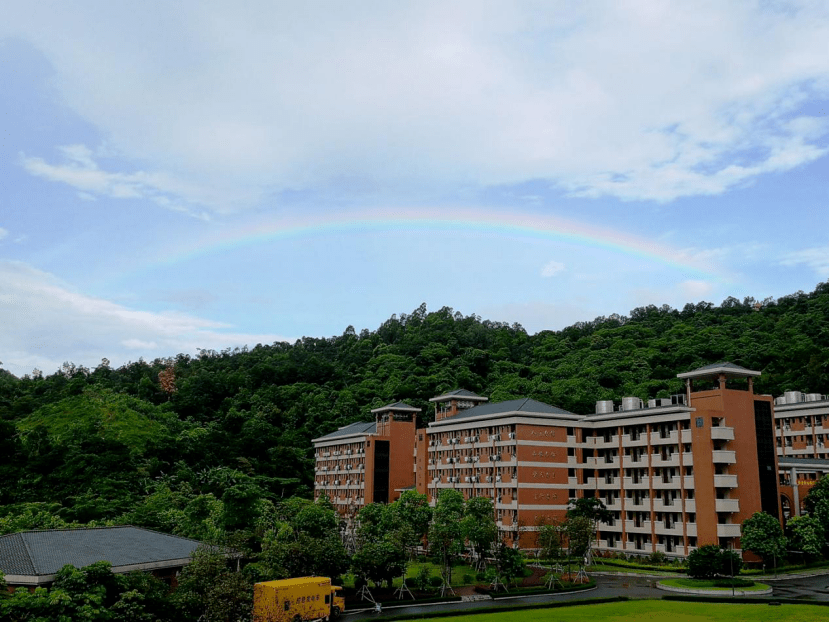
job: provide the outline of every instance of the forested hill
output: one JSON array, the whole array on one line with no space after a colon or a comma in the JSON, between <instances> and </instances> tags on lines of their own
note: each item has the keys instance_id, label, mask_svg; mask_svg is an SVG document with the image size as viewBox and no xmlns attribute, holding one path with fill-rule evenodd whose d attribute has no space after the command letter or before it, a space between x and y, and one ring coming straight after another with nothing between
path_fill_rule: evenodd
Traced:
<instances>
[{"instance_id":1,"label":"forested hill","mask_svg":"<svg viewBox=\"0 0 830 623\"><path fill-rule=\"evenodd\" d=\"M613 316L529 336L521 326L497 323L443 309L428 314L424 305L410 314L393 316L374 331L348 329L334 338L304 338L293 344L284 343L129 364L114 370L104 362L93 371L67 364L52 375L18 379L0 369L0 506L0 532L40 520L9 519L22 513L59 512L61 519L83 521L113 519L199 536L203 531L247 525L253 499L308 493L312 480L311 439L357 420L369 420L371 409L400 399L423 409L423 422L429 417L429 398L447 390L463 387L498 401L525 395L579 413L590 413L596 400L625 396L658 397L682 390L675 374L724 359L763 373L756 383L757 392L778 395L787 390L827 393L828 381L828 283L822 283L812 292L761 301L728 299L718 306L708 303L690 304L679 310L650 306L633 310L628 317Z\"/></svg>"}]
</instances>

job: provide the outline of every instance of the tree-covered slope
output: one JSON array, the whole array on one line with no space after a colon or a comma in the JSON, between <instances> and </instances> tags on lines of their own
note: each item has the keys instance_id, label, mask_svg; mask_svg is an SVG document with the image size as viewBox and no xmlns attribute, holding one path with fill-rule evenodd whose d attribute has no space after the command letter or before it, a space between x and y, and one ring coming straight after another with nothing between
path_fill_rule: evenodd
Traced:
<instances>
[{"instance_id":1,"label":"tree-covered slope","mask_svg":"<svg viewBox=\"0 0 830 623\"><path fill-rule=\"evenodd\" d=\"M58 503L67 520L118 519L172 530L251 525L262 510L254 501L310 492L313 470L311 439L358 420L369 420L371 409L400 399L423 409L422 424L430 419L430 397L459 386L490 397L492 401L528 396L579 413L592 412L595 400L663 396L683 389L675 374L725 359L762 373L756 391L778 395L789 389L826 393L828 384L828 285L823 282L813 291L765 301L727 299L719 307L709 303L690 304L679 310L651 306L633 310L628 317L612 316L530 336L520 326L497 323L443 309L428 313L424 304L412 313L392 317L374 331L347 329L339 337L304 338L293 344L282 343L133 363L114 370L105 362L93 371L67 363L55 374L18 379L0 370L0 515L21 511L21 503Z\"/></svg>"}]
</instances>

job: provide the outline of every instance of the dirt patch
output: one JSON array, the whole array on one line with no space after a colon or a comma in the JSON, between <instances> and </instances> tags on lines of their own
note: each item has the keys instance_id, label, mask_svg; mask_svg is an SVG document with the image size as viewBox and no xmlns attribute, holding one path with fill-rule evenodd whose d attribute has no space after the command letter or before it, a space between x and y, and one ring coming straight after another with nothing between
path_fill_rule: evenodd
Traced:
<instances>
[{"instance_id":1,"label":"dirt patch","mask_svg":"<svg viewBox=\"0 0 830 623\"><path fill-rule=\"evenodd\" d=\"M523 579L520 584L521 587L529 587L538 586L542 584L542 578L547 574L547 570L539 568L533 567L528 568L532 571L531 575L524 578Z\"/></svg>"}]
</instances>

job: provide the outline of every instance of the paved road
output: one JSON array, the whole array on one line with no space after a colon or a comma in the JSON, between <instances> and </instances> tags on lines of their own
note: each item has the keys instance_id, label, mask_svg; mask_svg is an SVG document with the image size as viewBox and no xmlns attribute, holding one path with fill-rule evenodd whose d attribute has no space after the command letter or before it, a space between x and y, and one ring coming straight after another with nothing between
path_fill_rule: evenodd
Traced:
<instances>
[{"instance_id":1,"label":"paved road","mask_svg":"<svg viewBox=\"0 0 830 623\"><path fill-rule=\"evenodd\" d=\"M414 619L426 612L459 612L469 609L497 605L544 605L588 598L612 597L622 595L634 598L650 598L659 599L667 593L655 587L660 578L647 578L639 576L630 575L626 576L595 576L597 580L597 587L585 592L550 595L540 595L474 602L453 602L434 605L393 608L384 608L384 614L406 615ZM774 588L773 597L790 598L812 597L818 600L828 601L828 574L817 576L784 580L762 579L763 583L768 583ZM368 610L349 613L341 618L345 621L371 621L375 616L370 608Z\"/></svg>"}]
</instances>

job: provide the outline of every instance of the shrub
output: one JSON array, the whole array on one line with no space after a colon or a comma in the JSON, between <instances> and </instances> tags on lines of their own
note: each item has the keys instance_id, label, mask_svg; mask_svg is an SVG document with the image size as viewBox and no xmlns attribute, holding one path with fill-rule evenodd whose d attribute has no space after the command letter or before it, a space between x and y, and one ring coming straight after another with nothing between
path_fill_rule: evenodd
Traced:
<instances>
[{"instance_id":1,"label":"shrub","mask_svg":"<svg viewBox=\"0 0 830 623\"><path fill-rule=\"evenodd\" d=\"M746 580L738 578L730 578L728 579L721 579L715 580L714 585L716 587L723 587L728 588L732 587L737 588L748 588L754 586L754 582L750 580Z\"/></svg>"},{"instance_id":2,"label":"shrub","mask_svg":"<svg viewBox=\"0 0 830 623\"><path fill-rule=\"evenodd\" d=\"M413 584L417 590L422 591L427 591L430 587L430 582L429 567L426 565L422 565L419 569L413 581Z\"/></svg>"},{"instance_id":3,"label":"shrub","mask_svg":"<svg viewBox=\"0 0 830 623\"><path fill-rule=\"evenodd\" d=\"M429 584L432 588L436 588L436 589L441 587L443 583L443 579L441 577L437 576L432 576L434 577L429 578Z\"/></svg>"},{"instance_id":4,"label":"shrub","mask_svg":"<svg viewBox=\"0 0 830 623\"><path fill-rule=\"evenodd\" d=\"M655 551L648 557L648 561L652 564L659 565L665 564L666 560L666 556L665 553L659 551Z\"/></svg>"},{"instance_id":5,"label":"shrub","mask_svg":"<svg viewBox=\"0 0 830 623\"><path fill-rule=\"evenodd\" d=\"M699 579L710 579L718 575L730 576L740 571L742 564L740 556L732 550L724 550L718 545L711 544L702 546L691 552L687 559L688 573L691 577Z\"/></svg>"},{"instance_id":6,"label":"shrub","mask_svg":"<svg viewBox=\"0 0 830 623\"><path fill-rule=\"evenodd\" d=\"M474 577L472 574L466 573L463 576L463 581L464 585L473 583Z\"/></svg>"}]
</instances>

